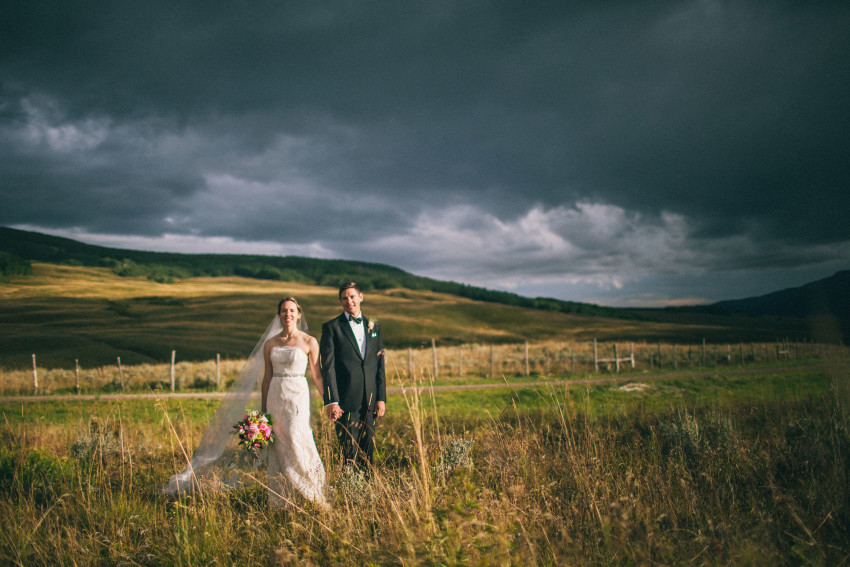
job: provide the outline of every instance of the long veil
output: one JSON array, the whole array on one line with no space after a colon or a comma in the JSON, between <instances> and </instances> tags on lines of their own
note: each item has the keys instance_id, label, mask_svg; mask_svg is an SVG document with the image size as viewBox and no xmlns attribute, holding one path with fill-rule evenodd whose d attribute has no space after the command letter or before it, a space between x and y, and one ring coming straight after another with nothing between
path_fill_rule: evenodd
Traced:
<instances>
[{"instance_id":1,"label":"long veil","mask_svg":"<svg viewBox=\"0 0 850 567\"><path fill-rule=\"evenodd\" d=\"M253 469L257 464L238 444L237 436L233 434L233 425L243 416L252 399L259 391L264 371L263 347L266 341L283 331L279 317L275 316L264 332L239 372L236 379L219 406L186 467L179 473L173 475L161 491L169 494L206 488L221 488L238 485L241 481L241 473ZM300 327L306 330L306 323L302 316ZM259 409L259 399L255 403Z\"/></svg>"}]
</instances>

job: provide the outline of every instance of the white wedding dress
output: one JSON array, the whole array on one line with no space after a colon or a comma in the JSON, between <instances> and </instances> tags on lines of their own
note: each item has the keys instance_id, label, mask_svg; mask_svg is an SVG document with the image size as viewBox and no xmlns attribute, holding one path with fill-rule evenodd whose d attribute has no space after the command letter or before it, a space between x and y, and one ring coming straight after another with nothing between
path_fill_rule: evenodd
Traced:
<instances>
[{"instance_id":1,"label":"white wedding dress","mask_svg":"<svg viewBox=\"0 0 850 567\"><path fill-rule=\"evenodd\" d=\"M272 507L287 507L288 501L293 502L294 489L305 498L322 507L328 506L325 496L326 474L317 450L310 423L310 391L305 375L309 357L301 348L289 346L274 346L270 353L273 372L267 399L267 410L272 416L274 441L267 446L269 501Z\"/></svg>"}]
</instances>

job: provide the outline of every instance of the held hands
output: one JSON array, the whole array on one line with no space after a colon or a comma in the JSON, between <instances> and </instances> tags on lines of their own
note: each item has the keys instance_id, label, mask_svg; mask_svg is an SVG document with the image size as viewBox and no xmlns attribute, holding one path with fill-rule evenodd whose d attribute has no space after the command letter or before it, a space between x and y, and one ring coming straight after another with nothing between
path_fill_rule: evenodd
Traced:
<instances>
[{"instance_id":1,"label":"held hands","mask_svg":"<svg viewBox=\"0 0 850 567\"><path fill-rule=\"evenodd\" d=\"M344 413L338 404L331 404L325 407L327 417L334 422L338 420ZM386 404L382 401L377 401L375 409L375 417L380 418L384 416L386 412Z\"/></svg>"},{"instance_id":2,"label":"held hands","mask_svg":"<svg viewBox=\"0 0 850 567\"><path fill-rule=\"evenodd\" d=\"M344 412L343 411L338 404L331 404L325 407L326 413L329 419L334 422L338 420L342 416Z\"/></svg>"}]
</instances>

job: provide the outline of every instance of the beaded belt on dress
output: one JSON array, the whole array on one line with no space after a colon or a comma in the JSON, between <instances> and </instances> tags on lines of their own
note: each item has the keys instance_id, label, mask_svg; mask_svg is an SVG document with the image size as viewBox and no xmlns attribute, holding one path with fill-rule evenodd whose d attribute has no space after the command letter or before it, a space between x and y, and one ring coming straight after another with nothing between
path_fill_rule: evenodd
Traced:
<instances>
[{"instance_id":1,"label":"beaded belt on dress","mask_svg":"<svg viewBox=\"0 0 850 567\"><path fill-rule=\"evenodd\" d=\"M303 374L278 374L276 373L272 375L272 378L305 378L307 377Z\"/></svg>"}]
</instances>

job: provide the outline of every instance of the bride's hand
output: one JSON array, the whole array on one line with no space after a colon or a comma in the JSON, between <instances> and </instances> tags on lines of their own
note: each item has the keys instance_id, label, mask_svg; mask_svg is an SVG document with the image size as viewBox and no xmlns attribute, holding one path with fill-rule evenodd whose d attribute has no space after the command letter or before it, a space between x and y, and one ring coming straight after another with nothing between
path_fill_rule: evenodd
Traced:
<instances>
[{"instance_id":1,"label":"bride's hand","mask_svg":"<svg viewBox=\"0 0 850 567\"><path fill-rule=\"evenodd\" d=\"M341 409L338 404L331 404L326 407L326 413L329 419L335 422L344 413Z\"/></svg>"}]
</instances>

